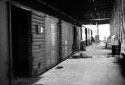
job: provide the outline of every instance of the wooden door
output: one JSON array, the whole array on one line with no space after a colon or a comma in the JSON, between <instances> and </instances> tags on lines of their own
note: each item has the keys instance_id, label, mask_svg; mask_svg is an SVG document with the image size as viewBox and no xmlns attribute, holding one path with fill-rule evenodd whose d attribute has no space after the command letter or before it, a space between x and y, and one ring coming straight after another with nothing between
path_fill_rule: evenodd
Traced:
<instances>
[{"instance_id":1,"label":"wooden door","mask_svg":"<svg viewBox=\"0 0 125 85\"><path fill-rule=\"evenodd\" d=\"M20 8L13 6L11 8L11 20L12 36L12 58L13 60L12 65L13 75L17 77L31 76L30 75L30 66L29 61L30 63L29 48L29 42L30 36L29 38L30 26L30 19L31 14L30 12Z\"/></svg>"},{"instance_id":2,"label":"wooden door","mask_svg":"<svg viewBox=\"0 0 125 85\"><path fill-rule=\"evenodd\" d=\"M51 18L51 26L50 24L51 28L50 26L51 30L51 60L52 64L56 64L58 60L58 54L57 50L58 46L57 39L58 35L57 37L57 28L58 24L57 26L57 20L53 18Z\"/></svg>"}]
</instances>

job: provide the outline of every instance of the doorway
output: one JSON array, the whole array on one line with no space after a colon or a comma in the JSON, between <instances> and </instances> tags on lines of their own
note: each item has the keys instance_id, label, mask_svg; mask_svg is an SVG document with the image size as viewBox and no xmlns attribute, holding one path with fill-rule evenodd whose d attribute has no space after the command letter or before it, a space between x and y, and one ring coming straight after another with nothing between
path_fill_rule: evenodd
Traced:
<instances>
[{"instance_id":1,"label":"doorway","mask_svg":"<svg viewBox=\"0 0 125 85\"><path fill-rule=\"evenodd\" d=\"M12 32L11 30L12 34L11 32L12 40L12 66L13 76L16 77L26 77L30 75L30 57L32 56L29 56L29 43L30 39L29 35L30 31L30 18L31 14L30 16L31 13L29 11L13 6L11 6L11 26Z\"/></svg>"},{"instance_id":2,"label":"doorway","mask_svg":"<svg viewBox=\"0 0 125 85\"><path fill-rule=\"evenodd\" d=\"M73 52L77 51L78 47L77 49L77 38L78 32L77 34L77 29L74 25L73 30L73 47L72 48Z\"/></svg>"}]
</instances>

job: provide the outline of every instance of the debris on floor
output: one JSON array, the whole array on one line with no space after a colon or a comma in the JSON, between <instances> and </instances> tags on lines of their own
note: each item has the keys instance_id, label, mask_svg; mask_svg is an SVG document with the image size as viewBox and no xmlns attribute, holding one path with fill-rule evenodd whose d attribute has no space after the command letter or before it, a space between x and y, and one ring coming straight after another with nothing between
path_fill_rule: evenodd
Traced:
<instances>
[{"instance_id":1,"label":"debris on floor","mask_svg":"<svg viewBox=\"0 0 125 85\"><path fill-rule=\"evenodd\" d=\"M72 56L70 57L74 59L77 58L91 58L93 57L86 54L81 53L79 54L75 54Z\"/></svg>"},{"instance_id":2,"label":"debris on floor","mask_svg":"<svg viewBox=\"0 0 125 85\"><path fill-rule=\"evenodd\" d=\"M64 66L60 66L56 67L56 69L62 69L63 67Z\"/></svg>"}]
</instances>

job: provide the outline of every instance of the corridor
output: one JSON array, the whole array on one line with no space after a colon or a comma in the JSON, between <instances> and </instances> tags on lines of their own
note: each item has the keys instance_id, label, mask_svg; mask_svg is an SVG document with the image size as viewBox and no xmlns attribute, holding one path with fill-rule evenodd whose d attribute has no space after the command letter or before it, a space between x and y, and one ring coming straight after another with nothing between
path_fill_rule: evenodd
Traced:
<instances>
[{"instance_id":1,"label":"corridor","mask_svg":"<svg viewBox=\"0 0 125 85\"><path fill-rule=\"evenodd\" d=\"M72 57L66 60L50 70L42 75L40 77L39 81L38 81L32 85L125 85L125 81L121 74L120 69L120 67L117 62L117 57L113 57L110 55L111 51L112 50L105 49L104 44L105 43L101 43L99 44L93 44L92 46L88 46L86 51L80 52L74 55L79 55L79 53L83 53L86 57L80 58L74 58Z\"/></svg>"},{"instance_id":2,"label":"corridor","mask_svg":"<svg viewBox=\"0 0 125 85\"><path fill-rule=\"evenodd\" d=\"M125 0L79 0L81 1L75 0L70 1L64 0L0 0L0 48L0 85L125 85L125 19Z\"/></svg>"}]
</instances>

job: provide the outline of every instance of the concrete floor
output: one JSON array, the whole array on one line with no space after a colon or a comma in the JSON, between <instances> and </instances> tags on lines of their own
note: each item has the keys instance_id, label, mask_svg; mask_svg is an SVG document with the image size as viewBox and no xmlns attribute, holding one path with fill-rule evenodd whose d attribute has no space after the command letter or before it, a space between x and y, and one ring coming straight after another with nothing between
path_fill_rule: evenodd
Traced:
<instances>
[{"instance_id":1,"label":"concrete floor","mask_svg":"<svg viewBox=\"0 0 125 85\"><path fill-rule=\"evenodd\" d=\"M120 67L117 62L116 64L116 59L115 57L111 57L111 55L109 55L111 52L111 50L105 49L103 43L99 43L101 44L96 44L87 47L87 51L82 51L77 54L81 53L85 54L89 56L92 56L92 58L70 58L61 63L57 66L48 71L44 74L39 77L41 79L32 85L125 85L125 80L121 74ZM57 67L60 67L60 69L57 69Z\"/></svg>"}]
</instances>

